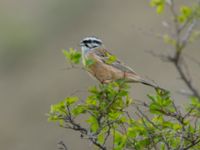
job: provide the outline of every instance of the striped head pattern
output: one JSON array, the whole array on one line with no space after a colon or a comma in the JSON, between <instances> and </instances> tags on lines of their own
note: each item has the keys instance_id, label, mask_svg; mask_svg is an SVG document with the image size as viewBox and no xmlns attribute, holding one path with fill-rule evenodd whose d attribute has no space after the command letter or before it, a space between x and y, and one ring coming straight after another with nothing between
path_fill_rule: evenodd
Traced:
<instances>
[{"instance_id":1,"label":"striped head pattern","mask_svg":"<svg viewBox=\"0 0 200 150\"><path fill-rule=\"evenodd\" d=\"M81 39L80 45L83 52L83 53L87 53L89 50L102 46L102 41L96 37L88 37L84 38L82 41Z\"/></svg>"}]
</instances>

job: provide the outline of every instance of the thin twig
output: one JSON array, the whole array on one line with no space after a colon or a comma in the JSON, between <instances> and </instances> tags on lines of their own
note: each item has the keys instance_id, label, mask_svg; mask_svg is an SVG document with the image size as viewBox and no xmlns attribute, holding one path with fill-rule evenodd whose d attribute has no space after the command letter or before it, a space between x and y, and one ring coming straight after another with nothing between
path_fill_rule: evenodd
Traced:
<instances>
[{"instance_id":1,"label":"thin twig","mask_svg":"<svg viewBox=\"0 0 200 150\"><path fill-rule=\"evenodd\" d=\"M192 32L197 22L194 18L195 13L192 14L191 17L189 17L183 25L180 25L178 21L178 16L176 11L175 8L174 0L171 0L171 4L170 2L169 7L172 13L174 22L174 27L176 34L176 43L175 48L176 52L174 58L175 59L171 59L176 68L180 75L182 79L190 90L193 92L194 96L196 96L200 101L200 95L197 90L192 84L190 80L188 79L181 66L180 65L180 57L182 53L182 51L186 46L188 42L190 37L191 37ZM192 22L186 30L185 33L181 39L181 35L182 36L180 33L185 30L185 29L191 21L192 19Z\"/></svg>"},{"instance_id":2,"label":"thin twig","mask_svg":"<svg viewBox=\"0 0 200 150\"><path fill-rule=\"evenodd\" d=\"M195 27L197 23L196 19L195 21L194 19L193 21L188 28L186 32L181 41L182 42L181 45L182 43L181 49L183 49L186 45L188 43L189 39L191 36L192 32Z\"/></svg>"},{"instance_id":3,"label":"thin twig","mask_svg":"<svg viewBox=\"0 0 200 150\"><path fill-rule=\"evenodd\" d=\"M191 82L187 77L182 68L179 64L180 63L174 63L174 64L182 79L190 90L192 91L194 96L198 98L200 101L200 95L196 88L193 86Z\"/></svg>"},{"instance_id":4,"label":"thin twig","mask_svg":"<svg viewBox=\"0 0 200 150\"><path fill-rule=\"evenodd\" d=\"M57 148L60 150L68 150L68 149L64 142L63 141L59 141L58 144L59 147Z\"/></svg>"},{"instance_id":5,"label":"thin twig","mask_svg":"<svg viewBox=\"0 0 200 150\"><path fill-rule=\"evenodd\" d=\"M151 132L148 128L148 127L145 122L143 117L145 117L145 119L148 119L148 123L150 121L152 123L148 117L144 115L144 114L139 108L138 106L137 108L138 112L143 116L142 118L139 114L137 115L141 118L144 125L148 132L149 140L151 141L153 146L155 150L157 150L157 148L156 144L154 140L154 138Z\"/></svg>"},{"instance_id":6,"label":"thin twig","mask_svg":"<svg viewBox=\"0 0 200 150\"><path fill-rule=\"evenodd\" d=\"M196 144L200 143L200 138L198 138L198 139L194 141L189 145L187 147L183 148L183 150L187 150L194 146L194 145L198 145Z\"/></svg>"},{"instance_id":7,"label":"thin twig","mask_svg":"<svg viewBox=\"0 0 200 150\"><path fill-rule=\"evenodd\" d=\"M107 132L107 133L104 139L103 145L104 147L106 143L108 138L110 135L111 126L109 126Z\"/></svg>"},{"instance_id":8,"label":"thin twig","mask_svg":"<svg viewBox=\"0 0 200 150\"><path fill-rule=\"evenodd\" d=\"M70 128L76 131L78 131L83 135L89 136L88 137L88 138L91 142L102 150L106 150L106 147L101 144L97 141L97 138L90 134L90 132L85 128L75 122L72 117L71 112L69 107L67 105L68 116L66 116L65 121L66 122L70 123L72 126L67 126L67 128Z\"/></svg>"}]
</instances>

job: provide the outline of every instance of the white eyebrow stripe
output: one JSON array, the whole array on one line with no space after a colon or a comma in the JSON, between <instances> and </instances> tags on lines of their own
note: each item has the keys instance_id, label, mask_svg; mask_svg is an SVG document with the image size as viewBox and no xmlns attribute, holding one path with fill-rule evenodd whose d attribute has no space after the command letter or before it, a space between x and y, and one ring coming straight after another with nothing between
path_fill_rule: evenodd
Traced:
<instances>
[{"instance_id":1,"label":"white eyebrow stripe","mask_svg":"<svg viewBox=\"0 0 200 150\"><path fill-rule=\"evenodd\" d=\"M88 40L101 42L101 43L103 42L99 39L95 37L87 37L82 40L83 41L88 41Z\"/></svg>"}]
</instances>

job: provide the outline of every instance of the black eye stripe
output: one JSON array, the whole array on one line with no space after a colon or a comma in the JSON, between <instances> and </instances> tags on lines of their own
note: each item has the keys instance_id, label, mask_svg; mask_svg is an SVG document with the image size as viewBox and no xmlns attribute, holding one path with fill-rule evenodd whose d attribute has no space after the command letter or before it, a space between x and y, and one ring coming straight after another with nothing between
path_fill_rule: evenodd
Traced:
<instances>
[{"instance_id":1,"label":"black eye stripe","mask_svg":"<svg viewBox=\"0 0 200 150\"><path fill-rule=\"evenodd\" d=\"M91 43L91 40L86 40L82 42L86 43L85 44Z\"/></svg>"},{"instance_id":2,"label":"black eye stripe","mask_svg":"<svg viewBox=\"0 0 200 150\"><path fill-rule=\"evenodd\" d=\"M87 44L89 42L85 40L86 41L81 41L85 44Z\"/></svg>"}]
</instances>

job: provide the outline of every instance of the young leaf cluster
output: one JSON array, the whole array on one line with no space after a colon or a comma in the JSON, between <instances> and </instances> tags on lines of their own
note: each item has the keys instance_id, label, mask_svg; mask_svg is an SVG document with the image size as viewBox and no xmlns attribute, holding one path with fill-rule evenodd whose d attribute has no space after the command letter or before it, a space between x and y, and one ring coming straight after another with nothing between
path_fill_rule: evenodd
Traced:
<instances>
[{"instance_id":1,"label":"young leaf cluster","mask_svg":"<svg viewBox=\"0 0 200 150\"><path fill-rule=\"evenodd\" d=\"M113 136L114 140L116 135L115 148L116 149L122 146L117 142L119 135L118 130L120 130L121 126L125 126L125 125L129 120L125 110L131 105L132 101L128 94L128 85L122 81L118 81L113 83L102 85L101 83L97 88L96 86L89 88L89 96L82 102L76 97L68 97L63 100L57 104L51 106L51 109L49 113L49 121L55 121L59 123L61 127L67 128L80 131L81 135L84 136L90 140L96 145L101 145L101 149L106 149L105 145L109 137ZM84 127L76 122L82 115L86 116L85 122L88 125Z\"/></svg>"},{"instance_id":2,"label":"young leaf cluster","mask_svg":"<svg viewBox=\"0 0 200 150\"><path fill-rule=\"evenodd\" d=\"M183 114L170 97L169 93L157 91L155 95L148 95L149 99L149 103L136 102L130 98L128 90L129 90L129 86L123 81L118 81L110 83L92 87L88 89L89 95L83 100L81 100L77 97L68 97L57 104L51 106L49 114L49 121L58 122L61 127L79 131L82 137L86 138L99 148L104 150L109 149L119 150L128 149L135 149L137 150L144 149L200 149L200 126L199 122L200 106L200 102L194 98L191 99L191 103L186 110L187 113ZM85 119L80 121L80 118L84 118ZM135 111L127 110L128 108Z\"/></svg>"},{"instance_id":3,"label":"young leaf cluster","mask_svg":"<svg viewBox=\"0 0 200 150\"><path fill-rule=\"evenodd\" d=\"M68 50L63 49L62 51L67 60L72 64L79 64L80 62L81 57L81 53L78 51L72 48L71 48Z\"/></svg>"}]
</instances>

